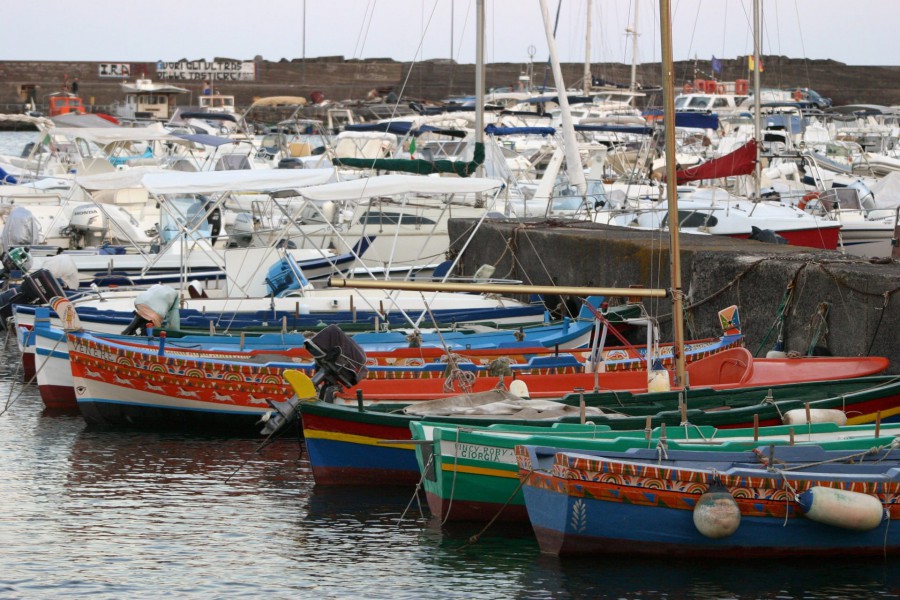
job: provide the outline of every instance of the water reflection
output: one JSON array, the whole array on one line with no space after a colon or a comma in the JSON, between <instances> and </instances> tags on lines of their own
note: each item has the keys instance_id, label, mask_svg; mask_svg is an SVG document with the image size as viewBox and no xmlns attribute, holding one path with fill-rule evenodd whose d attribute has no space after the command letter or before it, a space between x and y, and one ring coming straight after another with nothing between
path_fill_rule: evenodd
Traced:
<instances>
[{"instance_id":1,"label":"water reflection","mask_svg":"<svg viewBox=\"0 0 900 600\"><path fill-rule=\"evenodd\" d=\"M175 597L372 598L668 598L891 598L900 588L896 563L829 561L750 563L647 561L619 558L561 560L541 555L528 525L455 523L443 528L407 488L347 488L314 486L304 448L294 439L281 439L258 452L262 440L88 429L78 413L46 412L35 388L17 382L14 357L8 347L6 361L0 361L0 394L15 401L0 419L0 589L0 597L50 597L84 595L108 598L171 596Z\"/></svg>"}]
</instances>

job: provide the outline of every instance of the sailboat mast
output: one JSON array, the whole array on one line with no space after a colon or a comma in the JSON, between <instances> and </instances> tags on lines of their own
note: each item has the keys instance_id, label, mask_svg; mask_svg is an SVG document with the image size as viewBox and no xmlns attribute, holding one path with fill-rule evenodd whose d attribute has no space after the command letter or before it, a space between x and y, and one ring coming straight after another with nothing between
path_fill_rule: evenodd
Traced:
<instances>
[{"instance_id":1,"label":"sailboat mast","mask_svg":"<svg viewBox=\"0 0 900 600\"><path fill-rule=\"evenodd\" d=\"M672 323L673 323L675 378L675 387L683 387L688 383L685 379L684 334L683 306L679 238L679 219L677 207L677 188L676 165L674 86L674 65L672 53L672 40L670 6L669 0L660 0L661 48L662 79L664 115L666 186L670 240L671 287L673 311Z\"/></svg>"},{"instance_id":2,"label":"sailboat mast","mask_svg":"<svg viewBox=\"0 0 900 600\"><path fill-rule=\"evenodd\" d=\"M635 92L636 88L637 50L638 48L638 0L634 0L634 17L633 26L631 30L632 42L632 62L631 69L630 90Z\"/></svg>"},{"instance_id":3,"label":"sailboat mast","mask_svg":"<svg viewBox=\"0 0 900 600\"><path fill-rule=\"evenodd\" d=\"M761 27L760 10L760 0L754 0L753 5L753 35L754 57L753 73L754 107L754 126L756 146L756 155L754 193L754 199L758 200L760 196L761 167L760 160L760 150L762 146L761 120L760 65Z\"/></svg>"},{"instance_id":4,"label":"sailboat mast","mask_svg":"<svg viewBox=\"0 0 900 600\"><path fill-rule=\"evenodd\" d=\"M485 13L484 0L477 0L476 5L476 67L475 72L476 80L475 84L476 102L475 129L475 139L476 143L484 143L484 114L485 92L484 61Z\"/></svg>"},{"instance_id":5,"label":"sailboat mast","mask_svg":"<svg viewBox=\"0 0 900 600\"><path fill-rule=\"evenodd\" d=\"M585 196L587 187L574 130L574 126L569 107L566 90L558 57L553 30L550 25L549 14L545 0L539 0L551 59L551 63L561 116L565 153L570 183L576 187L580 195Z\"/></svg>"},{"instance_id":6,"label":"sailboat mast","mask_svg":"<svg viewBox=\"0 0 900 600\"><path fill-rule=\"evenodd\" d=\"M583 90L585 96L589 96L591 91L592 82L591 67L591 47L590 43L591 29L591 22L592 0L587 0L586 15L586 26L585 49L585 54Z\"/></svg>"}]
</instances>

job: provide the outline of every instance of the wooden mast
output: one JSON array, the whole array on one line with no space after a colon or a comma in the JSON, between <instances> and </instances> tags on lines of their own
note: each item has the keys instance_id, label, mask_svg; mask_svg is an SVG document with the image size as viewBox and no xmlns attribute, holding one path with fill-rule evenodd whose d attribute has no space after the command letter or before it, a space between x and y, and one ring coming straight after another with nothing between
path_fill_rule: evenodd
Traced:
<instances>
[{"instance_id":1,"label":"wooden mast","mask_svg":"<svg viewBox=\"0 0 900 600\"><path fill-rule=\"evenodd\" d=\"M654 288L627 288L539 285L445 282L401 281L374 279L332 277L328 282L329 287L417 291L430 292L468 292L512 295L517 294L546 294L582 296L599 295L615 297L666 298L669 290Z\"/></svg>"},{"instance_id":2,"label":"wooden mast","mask_svg":"<svg viewBox=\"0 0 900 600\"><path fill-rule=\"evenodd\" d=\"M682 291L677 194L674 89L674 65L672 53L672 40L670 6L669 0L660 0L661 50L665 148L666 187L670 241L671 289L673 313L673 352L675 368L675 377L674 382L676 387L685 387L688 383L685 378L683 300Z\"/></svg>"}]
</instances>

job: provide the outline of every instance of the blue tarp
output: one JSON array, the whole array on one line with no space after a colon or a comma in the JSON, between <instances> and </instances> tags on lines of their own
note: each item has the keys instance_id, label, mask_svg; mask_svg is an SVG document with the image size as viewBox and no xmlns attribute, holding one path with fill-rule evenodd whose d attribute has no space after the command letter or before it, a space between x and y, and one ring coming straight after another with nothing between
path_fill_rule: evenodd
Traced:
<instances>
[{"instance_id":1,"label":"blue tarp","mask_svg":"<svg viewBox=\"0 0 900 600\"><path fill-rule=\"evenodd\" d=\"M549 102L559 102L559 95L548 95L546 96L540 96L529 99L525 102L533 104L539 104ZM568 103L575 104L592 103L594 96L572 95L568 95L566 96Z\"/></svg>"},{"instance_id":2,"label":"blue tarp","mask_svg":"<svg viewBox=\"0 0 900 600\"><path fill-rule=\"evenodd\" d=\"M593 131L604 132L623 133L649 135L654 130L650 127L644 126L608 125L574 125L575 131Z\"/></svg>"},{"instance_id":3,"label":"blue tarp","mask_svg":"<svg viewBox=\"0 0 900 600\"><path fill-rule=\"evenodd\" d=\"M229 113L192 112L179 113L179 118L187 119L215 120L237 122L237 117Z\"/></svg>"},{"instance_id":4,"label":"blue tarp","mask_svg":"<svg viewBox=\"0 0 900 600\"><path fill-rule=\"evenodd\" d=\"M403 121L396 122L366 123L344 125L343 131L372 132L383 132L392 133L398 135L404 135L408 134L411 128L411 123Z\"/></svg>"},{"instance_id":5,"label":"blue tarp","mask_svg":"<svg viewBox=\"0 0 900 600\"><path fill-rule=\"evenodd\" d=\"M8 173L0 167L0 184L16 184L18 183L16 178Z\"/></svg>"},{"instance_id":6,"label":"blue tarp","mask_svg":"<svg viewBox=\"0 0 900 600\"><path fill-rule=\"evenodd\" d=\"M675 113L675 127L706 129L718 129L719 125L719 118L717 114L713 113L705 113L684 111ZM662 120L665 112L659 108L654 110L648 110L643 112L643 116Z\"/></svg>"},{"instance_id":7,"label":"blue tarp","mask_svg":"<svg viewBox=\"0 0 900 600\"><path fill-rule=\"evenodd\" d=\"M499 127L493 124L490 124L485 127L485 133L496 136L524 134L549 135L555 134L556 130L552 127Z\"/></svg>"}]
</instances>

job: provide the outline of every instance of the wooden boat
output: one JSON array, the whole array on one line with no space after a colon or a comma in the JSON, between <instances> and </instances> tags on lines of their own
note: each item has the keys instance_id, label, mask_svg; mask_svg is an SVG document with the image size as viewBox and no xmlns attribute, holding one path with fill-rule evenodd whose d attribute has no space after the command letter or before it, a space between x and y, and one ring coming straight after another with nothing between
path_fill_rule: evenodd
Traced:
<instances>
[{"instance_id":1,"label":"wooden boat","mask_svg":"<svg viewBox=\"0 0 900 600\"><path fill-rule=\"evenodd\" d=\"M651 429L618 431L604 425L556 423L552 427L495 425L484 428L413 420L410 424L421 481L432 514L440 521L527 521L527 515L518 474L515 452L516 445L551 447L568 451L622 452L631 448L659 448L667 452L671 450L694 450L725 452L751 450L763 444L815 444L827 449L859 450L888 446L900 435L900 423L869 425L839 425L833 422L774 426L748 429L719 429L689 424ZM806 410L798 409L800 417Z\"/></svg>"},{"instance_id":2,"label":"wooden boat","mask_svg":"<svg viewBox=\"0 0 900 600\"><path fill-rule=\"evenodd\" d=\"M498 359L512 371L532 369L537 362L544 368L568 366L582 362L591 351L570 349L569 345L583 346L590 338L594 325L586 308L577 320L566 318L560 322L508 331L500 330L479 332L465 329L421 334L419 346L411 347L407 335L400 332L361 333L354 336L354 342L362 337L361 347L367 350L366 361L370 377L400 378L419 377L439 377L446 368L451 350L455 360L471 364L475 375L486 375ZM264 334L253 336L234 336L186 335L170 338L163 331L162 337L142 337L119 335L97 335L98 339L145 351L159 356L162 343L163 356L176 360L195 358L210 361L250 362L255 364L272 363L312 363L313 358L304 345L309 336L298 333ZM38 309L34 329L20 334L28 337L22 355L24 364L27 357L32 357L32 374L37 383L43 401L48 408L77 408L65 331L50 325L48 308ZM631 364L638 365L641 348L614 348L604 349L603 356L612 359L625 356ZM623 310L611 309L608 315L612 322L625 324L620 317L625 316L633 309L623 304ZM449 349L436 346L434 341L439 338L446 341ZM741 335L733 334L725 343L736 343ZM611 360L610 365L623 364L625 360ZM598 303L603 299L595 298L593 302Z\"/></svg>"},{"instance_id":3,"label":"wooden boat","mask_svg":"<svg viewBox=\"0 0 900 600\"><path fill-rule=\"evenodd\" d=\"M285 369L300 369L312 375L319 368L310 355L297 350L281 357L262 350L256 354L258 362L249 362L253 354L243 353L240 362L223 350L206 355L169 349L164 345L142 347L106 340L85 332L69 332L67 341L68 353L77 403L88 422L96 424L156 427L177 425L182 414L189 418L183 423L185 427L215 428L230 415L235 416L239 426L247 424L249 414L256 420L269 409L268 401L286 401L293 393L283 378ZM408 390L398 396L445 397L456 395L447 385L450 374L472 376L476 388L495 388L498 382L494 362L499 356L510 371L536 389L554 389L552 371L573 371L584 368L576 354L545 351L543 355L530 353L535 349L513 348L457 351L453 366L448 364L444 349L409 348L360 358L368 377L385 379L388 389ZM605 382L620 382L621 389L646 386L646 371L622 370L602 374ZM713 343L700 345L697 355L712 351ZM207 412L218 416L214 421L204 422L200 415ZM721 343L735 343L739 338L732 337Z\"/></svg>"},{"instance_id":4,"label":"wooden boat","mask_svg":"<svg viewBox=\"0 0 900 600\"><path fill-rule=\"evenodd\" d=\"M724 428L753 427L755 418L762 425L778 425L786 411L805 408L807 402L812 409L833 409L845 411L851 424L873 423L880 411L882 422L900 422L900 380L890 375L755 387L691 390L690 402L693 408L685 413L678 408L677 393L612 391L602 395L573 394L562 398L559 403L575 409L583 398L586 406L584 419L577 409L562 417L526 407L518 414L479 413L467 408L442 416L407 403L357 406L316 401L297 404L314 477L319 484L409 485L418 482L420 477L410 430L411 423L420 421L466 427L486 426L493 424L550 426L555 422L580 422L586 420L618 430L642 430L649 419L652 427L663 425L676 426L683 422ZM616 417L628 409L636 415L630 418ZM472 397L458 396L460 408ZM702 360L714 361L728 351Z\"/></svg>"},{"instance_id":5,"label":"wooden boat","mask_svg":"<svg viewBox=\"0 0 900 600\"><path fill-rule=\"evenodd\" d=\"M616 454L550 450L536 446L517 446L516 451L528 515L543 553L569 555L617 553L714 558L767 558L813 556L893 556L900 550L900 528L891 525L900 519L900 465L893 445L879 451L825 450L815 446L773 447L748 452L728 453L690 451L662 454L655 450Z\"/></svg>"}]
</instances>

